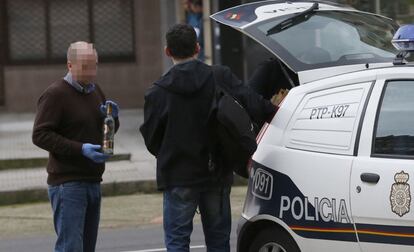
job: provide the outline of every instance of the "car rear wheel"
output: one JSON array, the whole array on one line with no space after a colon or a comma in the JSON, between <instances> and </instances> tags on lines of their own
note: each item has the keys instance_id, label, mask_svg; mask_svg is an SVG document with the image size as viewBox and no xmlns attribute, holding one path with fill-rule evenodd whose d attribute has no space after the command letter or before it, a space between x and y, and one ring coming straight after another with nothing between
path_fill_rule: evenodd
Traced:
<instances>
[{"instance_id":1,"label":"car rear wheel","mask_svg":"<svg viewBox=\"0 0 414 252\"><path fill-rule=\"evenodd\" d=\"M249 252L300 252L300 251L292 237L286 232L276 228L272 227L261 231L254 239L249 249Z\"/></svg>"}]
</instances>

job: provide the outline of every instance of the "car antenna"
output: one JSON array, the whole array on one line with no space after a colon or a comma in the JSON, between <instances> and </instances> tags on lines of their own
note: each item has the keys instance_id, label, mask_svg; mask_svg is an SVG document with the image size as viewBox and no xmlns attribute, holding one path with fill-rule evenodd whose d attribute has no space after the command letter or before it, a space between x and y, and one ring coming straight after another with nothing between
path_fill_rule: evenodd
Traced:
<instances>
[{"instance_id":1,"label":"car antenna","mask_svg":"<svg viewBox=\"0 0 414 252\"><path fill-rule=\"evenodd\" d=\"M308 9L292 17L285 20L273 27L267 31L266 36L272 35L278 33L291 27L306 21L315 13L315 11L319 9L319 4L316 2Z\"/></svg>"}]
</instances>

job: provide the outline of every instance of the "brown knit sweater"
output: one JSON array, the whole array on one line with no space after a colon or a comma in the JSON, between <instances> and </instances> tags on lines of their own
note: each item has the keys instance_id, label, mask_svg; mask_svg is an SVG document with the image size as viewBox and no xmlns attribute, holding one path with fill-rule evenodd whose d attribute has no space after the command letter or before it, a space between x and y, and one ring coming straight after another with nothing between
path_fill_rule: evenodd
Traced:
<instances>
[{"instance_id":1,"label":"brown knit sweater","mask_svg":"<svg viewBox=\"0 0 414 252\"><path fill-rule=\"evenodd\" d=\"M38 100L36 118L34 124L32 139L34 144L43 149L49 151L49 160L47 166L48 177L47 182L50 185L56 185L70 181L87 181L98 182L102 181L102 175L104 171L105 165L95 163L82 155L82 144L86 143L97 144L101 145L103 133L102 126L104 117L101 113L99 107L105 100L104 95L97 84L93 92L86 94L80 93L68 83L62 79L54 83L47 88ZM116 131L119 127L119 120L116 118Z\"/></svg>"}]
</instances>

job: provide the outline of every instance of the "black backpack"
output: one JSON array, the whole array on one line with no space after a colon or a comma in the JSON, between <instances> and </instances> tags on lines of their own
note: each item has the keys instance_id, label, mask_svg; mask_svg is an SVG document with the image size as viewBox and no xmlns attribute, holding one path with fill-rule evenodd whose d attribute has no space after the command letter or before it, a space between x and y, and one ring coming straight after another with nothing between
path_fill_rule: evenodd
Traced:
<instances>
[{"instance_id":1,"label":"black backpack","mask_svg":"<svg viewBox=\"0 0 414 252\"><path fill-rule=\"evenodd\" d=\"M212 147L212 156L210 165L214 167L209 169L221 170L225 173L232 171L243 177L248 178L247 166L251 157L257 148L256 137L254 126L249 115L239 101L234 97L226 86L218 77L218 67L213 67L213 72L215 89L210 116L210 123Z\"/></svg>"}]
</instances>

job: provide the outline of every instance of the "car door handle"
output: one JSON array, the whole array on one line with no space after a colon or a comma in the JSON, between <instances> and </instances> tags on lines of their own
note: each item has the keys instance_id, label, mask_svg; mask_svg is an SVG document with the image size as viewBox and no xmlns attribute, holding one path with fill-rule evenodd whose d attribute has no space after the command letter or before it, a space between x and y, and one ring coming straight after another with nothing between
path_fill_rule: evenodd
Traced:
<instances>
[{"instance_id":1,"label":"car door handle","mask_svg":"<svg viewBox=\"0 0 414 252\"><path fill-rule=\"evenodd\" d=\"M380 175L373 173L362 173L360 176L360 177L363 182L372 183L377 184L380 179Z\"/></svg>"}]
</instances>

